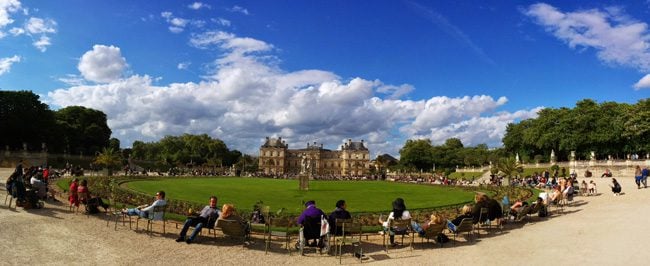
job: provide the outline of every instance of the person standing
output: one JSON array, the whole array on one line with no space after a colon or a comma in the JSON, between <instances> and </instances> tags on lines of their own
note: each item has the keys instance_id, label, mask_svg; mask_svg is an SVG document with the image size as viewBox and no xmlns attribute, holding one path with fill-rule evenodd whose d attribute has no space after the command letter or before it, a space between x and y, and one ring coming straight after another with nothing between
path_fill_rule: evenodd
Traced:
<instances>
[{"instance_id":1,"label":"person standing","mask_svg":"<svg viewBox=\"0 0 650 266\"><path fill-rule=\"evenodd\" d=\"M186 220L178 238L174 241L179 242L185 241L188 245L193 242L197 234L201 231L204 226L207 226L210 221L216 221L216 218L221 214L217 208L217 196L211 196L209 200L209 205L206 205L196 217L191 217ZM186 234L188 230L191 226L195 227L190 237L186 239Z\"/></svg>"},{"instance_id":2,"label":"person standing","mask_svg":"<svg viewBox=\"0 0 650 266\"><path fill-rule=\"evenodd\" d=\"M647 188L647 179L649 174L650 174L647 166L643 168L641 172L642 178L642 182L644 186L644 188Z\"/></svg>"},{"instance_id":3,"label":"person standing","mask_svg":"<svg viewBox=\"0 0 650 266\"><path fill-rule=\"evenodd\" d=\"M615 196L617 196L621 194L622 188L615 178L612 178L612 185L610 185L611 189Z\"/></svg>"},{"instance_id":4,"label":"person standing","mask_svg":"<svg viewBox=\"0 0 650 266\"><path fill-rule=\"evenodd\" d=\"M637 184L637 188L640 189L641 187L642 175L642 171L639 165L638 164L635 168L635 183Z\"/></svg>"},{"instance_id":5,"label":"person standing","mask_svg":"<svg viewBox=\"0 0 650 266\"><path fill-rule=\"evenodd\" d=\"M74 177L69 187L69 200L70 206L73 206L78 207L79 204L78 199L78 179Z\"/></svg>"}]
</instances>

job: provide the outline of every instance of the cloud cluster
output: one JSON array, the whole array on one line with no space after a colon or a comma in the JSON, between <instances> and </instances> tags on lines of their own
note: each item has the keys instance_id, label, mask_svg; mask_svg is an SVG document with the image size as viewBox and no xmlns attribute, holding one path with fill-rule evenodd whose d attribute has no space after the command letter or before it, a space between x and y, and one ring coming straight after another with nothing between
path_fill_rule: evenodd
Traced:
<instances>
[{"instance_id":1,"label":"cloud cluster","mask_svg":"<svg viewBox=\"0 0 650 266\"><path fill-rule=\"evenodd\" d=\"M14 22L14 21L10 16L10 14L16 12L21 9L21 3L17 0L0 0L0 36L2 36L2 28Z\"/></svg>"},{"instance_id":2,"label":"cloud cluster","mask_svg":"<svg viewBox=\"0 0 650 266\"><path fill-rule=\"evenodd\" d=\"M235 13L240 13L245 15L249 15L249 11L247 9L237 5L236 5L231 8L228 9L228 11Z\"/></svg>"},{"instance_id":3,"label":"cloud cluster","mask_svg":"<svg viewBox=\"0 0 650 266\"><path fill-rule=\"evenodd\" d=\"M650 71L650 36L647 23L633 20L623 13L620 8L592 9L573 12L562 12L555 7L544 3L539 3L529 6L523 13L533 18L539 24L543 26L557 38L566 42L571 48L582 47L595 49L599 59L607 63L612 64L632 67L642 71ZM648 87L646 83L638 82L634 88Z\"/></svg>"},{"instance_id":4,"label":"cloud cluster","mask_svg":"<svg viewBox=\"0 0 650 266\"><path fill-rule=\"evenodd\" d=\"M14 63L20 62L21 58L20 56L14 55L15 56L4 58L0 58L0 76L4 74L4 73L8 73L10 71L11 67Z\"/></svg>"},{"instance_id":5,"label":"cloud cluster","mask_svg":"<svg viewBox=\"0 0 650 266\"><path fill-rule=\"evenodd\" d=\"M120 79L124 71L128 66L126 60L121 54L120 47L100 45L94 45L92 50L85 52L79 61L78 69L83 77L87 80L99 83L108 83Z\"/></svg>"},{"instance_id":6,"label":"cloud cluster","mask_svg":"<svg viewBox=\"0 0 650 266\"><path fill-rule=\"evenodd\" d=\"M166 11L165 12L161 12L161 17L165 18L165 20L171 25L167 28L173 33L180 33L184 31L185 27L189 22L189 20L173 16L172 12Z\"/></svg>"},{"instance_id":7,"label":"cloud cluster","mask_svg":"<svg viewBox=\"0 0 650 266\"><path fill-rule=\"evenodd\" d=\"M536 109L512 113L495 111L508 101L503 97L496 100L489 96L477 96L456 98L438 97L420 101L402 100L398 98L414 89L410 84L390 85L380 81L361 78L343 79L332 72L310 69L288 72L282 69L269 57L274 48L266 42L221 31L210 31L191 36L190 45L202 49L219 49L224 53L215 58L210 71L201 82L175 83L157 87L148 75L136 75L116 80L117 74L98 74L96 67L92 76L82 70L82 76L96 80L106 75L105 84L76 86L55 90L47 95L58 106L81 105L102 110L108 115L108 122L114 133L127 146L135 140L153 141L167 135L207 133L223 140L234 148L250 153L256 153L265 136L282 136L295 148L316 140L330 148L337 148L344 139L365 139L373 153L390 153L395 155L407 137L428 137L441 144L446 138L459 137L467 145L484 143L498 147L508 122L536 116ZM119 61L120 70L127 64L117 47L96 46L80 60L85 61L86 55L91 58L114 58L110 62ZM112 56L101 57L109 52Z\"/></svg>"},{"instance_id":8,"label":"cloud cluster","mask_svg":"<svg viewBox=\"0 0 650 266\"><path fill-rule=\"evenodd\" d=\"M35 17L29 17L24 23L23 27L12 27L8 32L14 36L26 35L33 39L32 45L40 51L44 53L51 44L51 39L49 35L57 32L57 22L51 19L46 19ZM10 14L15 13L22 10L24 15L28 14L27 9L22 7L21 3L17 0L0 0L0 39L8 35L2 29L16 21L10 17Z\"/></svg>"},{"instance_id":9,"label":"cloud cluster","mask_svg":"<svg viewBox=\"0 0 650 266\"><path fill-rule=\"evenodd\" d=\"M210 9L211 7L210 5L200 2L195 2L189 5L188 4L188 8L195 10L200 10L198 9L205 8Z\"/></svg>"}]
</instances>

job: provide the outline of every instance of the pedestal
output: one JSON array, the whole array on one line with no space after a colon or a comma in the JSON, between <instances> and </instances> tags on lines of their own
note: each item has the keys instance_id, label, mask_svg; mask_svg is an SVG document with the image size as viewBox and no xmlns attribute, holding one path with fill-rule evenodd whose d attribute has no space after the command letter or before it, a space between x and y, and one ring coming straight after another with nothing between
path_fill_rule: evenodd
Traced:
<instances>
[{"instance_id":1,"label":"pedestal","mask_svg":"<svg viewBox=\"0 0 650 266\"><path fill-rule=\"evenodd\" d=\"M299 182L299 189L304 191L309 190L309 176L304 174L302 174L298 176Z\"/></svg>"}]
</instances>

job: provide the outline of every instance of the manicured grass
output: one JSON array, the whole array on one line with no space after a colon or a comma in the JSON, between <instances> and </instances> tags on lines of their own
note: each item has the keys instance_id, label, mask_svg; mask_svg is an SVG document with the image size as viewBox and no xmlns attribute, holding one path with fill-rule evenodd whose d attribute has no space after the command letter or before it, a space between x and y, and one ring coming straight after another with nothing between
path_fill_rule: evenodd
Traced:
<instances>
[{"instance_id":1,"label":"manicured grass","mask_svg":"<svg viewBox=\"0 0 650 266\"><path fill-rule=\"evenodd\" d=\"M451 187L409 184L378 181L309 181L310 191L299 191L297 180L281 180L258 178L190 178L188 179L172 179L133 181L125 184L128 188L152 195L159 190L164 190L168 198L208 204L209 195L216 195L220 205L226 203L233 203L238 209L250 211L255 203L261 200L274 211L283 208L290 214L298 214L303 208L303 202L310 200L315 200L320 208L328 213L334 209L336 201L340 199L346 199L349 211L354 213L373 212L381 212L388 213L391 209L391 203L395 198L400 197L404 199L408 209L412 210L456 204L472 201L474 193Z\"/></svg>"},{"instance_id":2,"label":"manicured grass","mask_svg":"<svg viewBox=\"0 0 650 266\"><path fill-rule=\"evenodd\" d=\"M448 178L453 179L460 179L464 178L470 180L476 179L480 178L483 174L483 172L452 172L448 177Z\"/></svg>"}]
</instances>

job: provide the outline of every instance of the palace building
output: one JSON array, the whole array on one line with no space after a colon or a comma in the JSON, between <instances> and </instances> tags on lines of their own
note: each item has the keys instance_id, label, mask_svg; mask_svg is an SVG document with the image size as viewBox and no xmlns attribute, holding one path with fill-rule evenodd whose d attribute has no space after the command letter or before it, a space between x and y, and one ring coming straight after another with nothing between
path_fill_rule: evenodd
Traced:
<instances>
[{"instance_id":1,"label":"palace building","mask_svg":"<svg viewBox=\"0 0 650 266\"><path fill-rule=\"evenodd\" d=\"M281 138L271 138L267 137L265 143L260 147L259 162L259 170L265 174L272 175L298 175L304 167L304 158L309 164L307 173L316 176L359 176L368 174L370 167L370 157L369 150L365 147L363 139L359 142L354 142L350 139L340 147L340 150L334 150L324 149L322 144L314 143L307 143L307 148L297 149L289 149L289 145Z\"/></svg>"}]
</instances>

